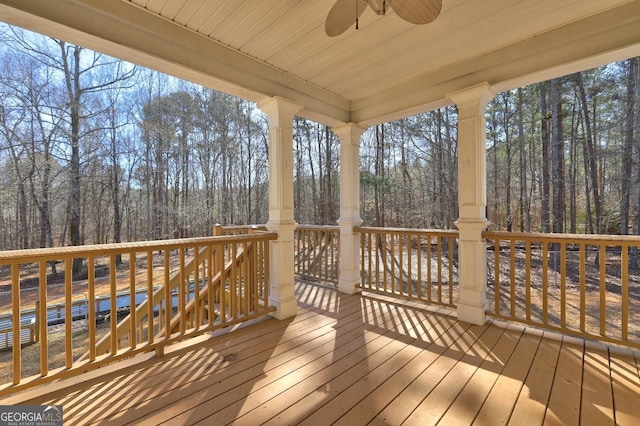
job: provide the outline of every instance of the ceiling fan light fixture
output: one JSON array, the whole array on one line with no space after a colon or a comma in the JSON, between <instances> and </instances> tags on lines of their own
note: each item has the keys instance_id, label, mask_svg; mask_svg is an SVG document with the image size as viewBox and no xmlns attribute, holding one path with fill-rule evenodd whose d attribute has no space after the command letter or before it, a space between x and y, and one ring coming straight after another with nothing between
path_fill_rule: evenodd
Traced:
<instances>
[{"instance_id":1,"label":"ceiling fan light fixture","mask_svg":"<svg viewBox=\"0 0 640 426\"><path fill-rule=\"evenodd\" d=\"M373 9L376 14L381 15L385 15L387 11L388 11L390 6L391 0L367 0L367 2L372 9Z\"/></svg>"}]
</instances>

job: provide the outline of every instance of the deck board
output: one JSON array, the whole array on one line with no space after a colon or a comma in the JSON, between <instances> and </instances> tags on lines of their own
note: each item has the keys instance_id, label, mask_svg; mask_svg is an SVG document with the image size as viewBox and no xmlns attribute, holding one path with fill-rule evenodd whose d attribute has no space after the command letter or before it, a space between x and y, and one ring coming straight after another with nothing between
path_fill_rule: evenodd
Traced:
<instances>
[{"instance_id":1,"label":"deck board","mask_svg":"<svg viewBox=\"0 0 640 426\"><path fill-rule=\"evenodd\" d=\"M543 344L539 345L530 369L524 382L516 404L509 420L515 424L542 424L544 420L548 401L558 361L558 357L560 352L561 342L554 339L549 339Z\"/></svg>"},{"instance_id":2,"label":"deck board","mask_svg":"<svg viewBox=\"0 0 640 426\"><path fill-rule=\"evenodd\" d=\"M472 424L482 406L505 366L506 362L510 357L517 346L523 331L522 327L515 327L511 326L504 329L500 339L467 383L450 408L441 419L442 425L462 426Z\"/></svg>"},{"instance_id":3,"label":"deck board","mask_svg":"<svg viewBox=\"0 0 640 426\"><path fill-rule=\"evenodd\" d=\"M404 390L394 398L374 420L372 424L400 424L420 403L429 390L434 388L442 377L439 373L448 369L455 361L452 357L443 356L447 351L448 344L454 344L469 328L469 324L456 323L452 318L452 322L448 328L439 330L441 337L435 339L419 356L413 374ZM449 355L456 352L452 349ZM379 409L375 406L370 409Z\"/></svg>"},{"instance_id":4,"label":"deck board","mask_svg":"<svg viewBox=\"0 0 640 426\"><path fill-rule=\"evenodd\" d=\"M331 390L331 395L321 392L314 392L285 410L272 420L270 423L276 425L286 423L294 423L299 422L307 416L306 423L311 424L316 420L315 414L320 415L333 408L333 405L326 405L322 411L316 411L310 416L309 407L320 407L322 403L326 404L329 397L334 398L339 397L333 404L341 404L343 399L347 396L344 392L351 386L351 381L359 377L359 381L369 376L367 370L369 363L364 364L358 368L350 372L349 376L344 375L333 380L327 388ZM440 322L446 327L452 327L455 321L449 317L442 317ZM414 326L414 330L418 330L426 336L434 324L430 326L424 327L418 327ZM429 354L429 351L420 351L421 355ZM408 363L416 362L416 357L413 357ZM415 324L423 324L422 321L416 320Z\"/></svg>"},{"instance_id":5,"label":"deck board","mask_svg":"<svg viewBox=\"0 0 640 426\"><path fill-rule=\"evenodd\" d=\"M132 360L126 368L101 375L90 373L58 384L0 399L0 403L63 404L66 424L188 424L280 425L287 424L393 425L546 424L640 424L640 358L636 352L494 321L480 327L457 321L450 311L425 307L417 303L369 295L343 295L328 287L299 282L296 288L299 306L297 317L287 320L263 319L190 342L183 342L161 359Z\"/></svg>"},{"instance_id":6,"label":"deck board","mask_svg":"<svg viewBox=\"0 0 640 426\"><path fill-rule=\"evenodd\" d=\"M340 374L348 368L359 363L363 359L357 355L366 348L372 352L383 351L382 357L386 346L395 344L396 340L385 334L374 333L363 329L361 321L357 330L345 334L342 316L340 316L335 327L331 328L331 341L319 350L308 353L301 354L289 363L283 365L276 371L268 371L265 376L250 383L253 391L247 397L237 401L222 400L210 401L206 404L208 409L197 408L197 414L186 411L175 419L179 423L186 419L193 420L213 420L217 423L225 424L237 418L239 422L243 423L242 417L258 406L262 406L260 412L268 412L271 407L281 401L288 403L292 401L287 395L302 395L315 389L318 385L331 379L332 375ZM377 357L371 356L367 359L374 363ZM264 413L262 420L269 418ZM272 401L276 395L276 401Z\"/></svg>"},{"instance_id":7,"label":"deck board","mask_svg":"<svg viewBox=\"0 0 640 426\"><path fill-rule=\"evenodd\" d=\"M614 413L612 391L612 385L610 375L608 348L597 343L585 342L585 349L583 371L583 375L582 398L580 406L580 416L581 422L602 425L614 425Z\"/></svg>"},{"instance_id":8,"label":"deck board","mask_svg":"<svg viewBox=\"0 0 640 426\"><path fill-rule=\"evenodd\" d=\"M640 380L635 355L629 351L610 351L610 362L616 423L621 425L632 424L638 424L638 419L640 419Z\"/></svg>"},{"instance_id":9,"label":"deck board","mask_svg":"<svg viewBox=\"0 0 640 426\"><path fill-rule=\"evenodd\" d=\"M424 349L422 349L407 363L398 369L389 369L386 373L388 378L373 390L369 392L366 396L356 403L349 407L346 413L336 424L348 425L371 422L374 424L377 422L387 422L388 420L383 413L379 413L381 407L387 407L397 398L401 398L402 394L416 378L416 371L425 371L433 362L438 357L438 352L432 352L428 344ZM364 378L360 382L365 383Z\"/></svg>"},{"instance_id":10,"label":"deck board","mask_svg":"<svg viewBox=\"0 0 640 426\"><path fill-rule=\"evenodd\" d=\"M535 354L541 341L541 334L537 333L523 333L515 350L506 362L504 367L494 385L490 391L483 405L474 420L474 423L482 425L491 424L507 424L510 417L527 375Z\"/></svg>"},{"instance_id":11,"label":"deck board","mask_svg":"<svg viewBox=\"0 0 640 426\"><path fill-rule=\"evenodd\" d=\"M443 379L428 395L412 413L404 424L420 426L434 425L438 423L463 389L477 369L498 341L504 330L494 327L477 330L482 332L477 339L471 342L464 355L460 357Z\"/></svg>"},{"instance_id":12,"label":"deck board","mask_svg":"<svg viewBox=\"0 0 640 426\"><path fill-rule=\"evenodd\" d=\"M272 336L267 338L271 341L271 346L256 354L255 347L250 348L246 363L234 358L234 366L222 373L210 378L213 382L204 379L194 392L178 392L173 399L165 400L161 406L154 407L144 419L137 418L138 421L144 421L150 424L158 424L168 419L179 422L187 417L192 423L207 413L207 409L200 408L202 404L212 409L231 406L236 403L243 390L250 392L269 382L269 380L278 378L292 369L299 368L305 360L302 354L311 357L329 353L334 349L335 339L332 326L335 320L326 323L326 318L319 318L315 316L304 321L309 325L291 330L286 341L276 340ZM351 309L347 306L343 307L345 330L354 329L356 334L359 330L359 305L353 302ZM225 386L233 383L238 384L233 392L225 392ZM254 345L259 342L255 338L250 340L249 344ZM228 357L236 352L227 352ZM195 415L190 410L198 410ZM349 335L343 340L348 340Z\"/></svg>"},{"instance_id":13,"label":"deck board","mask_svg":"<svg viewBox=\"0 0 640 426\"><path fill-rule=\"evenodd\" d=\"M584 345L582 341L578 339L564 338L563 339L557 366L557 372L554 379L545 417L545 422L550 425L578 425L580 420L580 401L582 385L583 373Z\"/></svg>"}]
</instances>

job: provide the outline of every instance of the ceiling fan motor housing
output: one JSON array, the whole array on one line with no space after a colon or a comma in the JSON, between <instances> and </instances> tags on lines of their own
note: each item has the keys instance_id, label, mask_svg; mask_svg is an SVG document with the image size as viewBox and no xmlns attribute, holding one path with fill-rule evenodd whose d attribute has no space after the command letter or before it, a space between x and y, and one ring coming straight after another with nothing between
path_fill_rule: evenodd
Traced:
<instances>
[{"instance_id":1,"label":"ceiling fan motor housing","mask_svg":"<svg viewBox=\"0 0 640 426\"><path fill-rule=\"evenodd\" d=\"M381 15L385 15L389 8L391 1L392 0L366 0L370 7L374 10L376 14Z\"/></svg>"}]
</instances>

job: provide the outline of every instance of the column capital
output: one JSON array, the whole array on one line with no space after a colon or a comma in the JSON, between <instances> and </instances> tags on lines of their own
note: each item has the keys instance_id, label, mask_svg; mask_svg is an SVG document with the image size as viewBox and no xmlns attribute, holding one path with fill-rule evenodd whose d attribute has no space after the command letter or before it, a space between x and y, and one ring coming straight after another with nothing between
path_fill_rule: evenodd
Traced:
<instances>
[{"instance_id":1,"label":"column capital","mask_svg":"<svg viewBox=\"0 0 640 426\"><path fill-rule=\"evenodd\" d=\"M336 135L339 139L341 145L346 144L355 145L359 145L360 137L367 129L355 123L347 123L342 125L331 128Z\"/></svg>"},{"instance_id":2,"label":"column capital","mask_svg":"<svg viewBox=\"0 0 640 426\"><path fill-rule=\"evenodd\" d=\"M479 110L483 113L486 106L495 96L495 93L489 83L484 82L447 95L447 96L458 108L459 115L464 116L473 115L477 114Z\"/></svg>"},{"instance_id":3,"label":"column capital","mask_svg":"<svg viewBox=\"0 0 640 426\"><path fill-rule=\"evenodd\" d=\"M293 116L304 107L283 97L275 96L274 97L266 98L257 103L257 107L267 115L269 122L269 127L279 127L283 126L288 127L292 127L292 123L291 123Z\"/></svg>"}]
</instances>

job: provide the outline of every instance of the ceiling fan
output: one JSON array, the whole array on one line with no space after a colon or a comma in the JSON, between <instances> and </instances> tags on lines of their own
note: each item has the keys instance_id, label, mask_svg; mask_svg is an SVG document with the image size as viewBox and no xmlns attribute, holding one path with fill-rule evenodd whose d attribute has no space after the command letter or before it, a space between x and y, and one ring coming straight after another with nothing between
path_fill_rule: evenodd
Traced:
<instances>
[{"instance_id":1,"label":"ceiling fan","mask_svg":"<svg viewBox=\"0 0 640 426\"><path fill-rule=\"evenodd\" d=\"M400 17L406 21L415 24L424 24L429 23L436 19L440 13L442 5L442 0L337 0L329 12L325 22L325 30L328 36L332 37L343 33L355 23L358 30L358 22L359 18L368 5L372 8L377 15L385 15L390 8Z\"/></svg>"}]
</instances>

